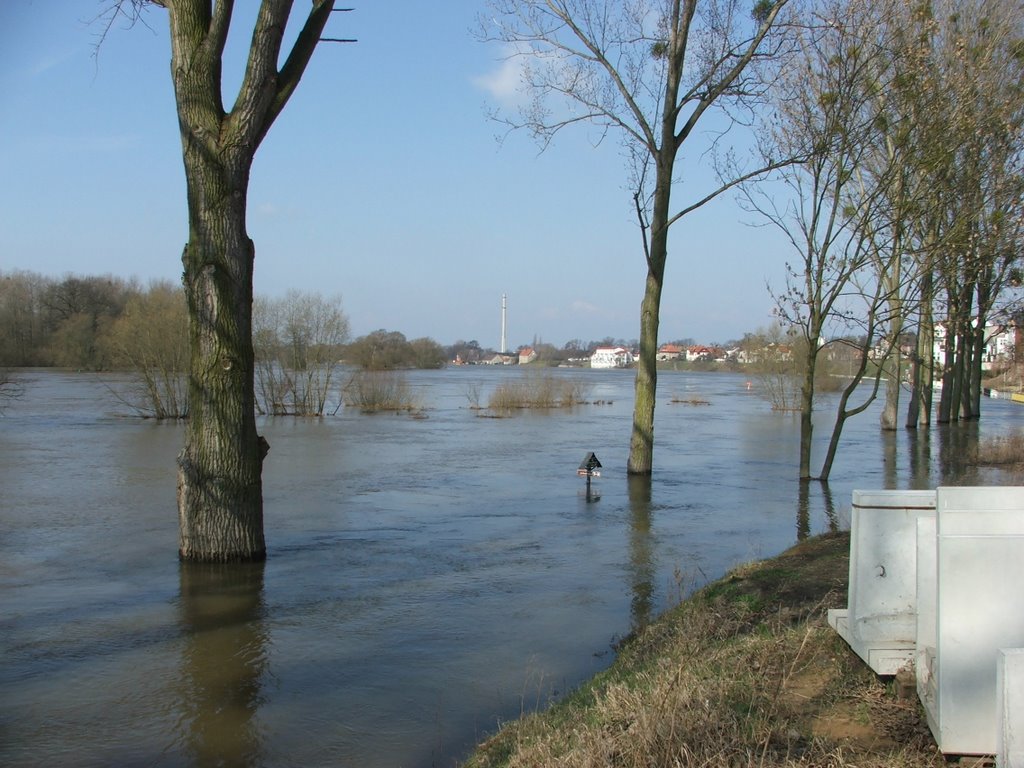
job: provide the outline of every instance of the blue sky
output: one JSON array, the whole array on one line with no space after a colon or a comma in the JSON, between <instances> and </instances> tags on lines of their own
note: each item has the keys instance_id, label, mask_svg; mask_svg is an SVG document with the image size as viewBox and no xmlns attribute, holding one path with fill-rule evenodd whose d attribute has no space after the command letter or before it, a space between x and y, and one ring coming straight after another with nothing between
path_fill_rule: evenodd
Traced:
<instances>
[{"instance_id":1,"label":"blue sky","mask_svg":"<svg viewBox=\"0 0 1024 768\"><path fill-rule=\"evenodd\" d=\"M559 345L570 339L637 338L645 269L624 163L614 140L595 147L586 128L562 133L543 154L526 133L495 140L501 129L487 114L511 98L514 79L498 47L478 42L471 33L484 0L447 0L441 3L372 1L331 20L331 36L359 38L355 45L321 45L303 81L256 155L250 187L248 227L256 245L255 291L273 297L293 289L340 297L356 336L381 328L447 343L462 339L499 346L501 294L507 294L509 346L541 340ZM187 232L183 173L170 77L166 11L153 7L143 25L114 27L94 56L100 26L89 22L105 4L97 0L2 0L0 15L0 270L29 270L56 277L68 273L178 280ZM781 288L786 249L773 231L746 225L751 220L728 195L674 225L662 307L661 340L691 337L705 343L727 341L770 323L771 302L765 282ZM684 182L675 194L678 203L694 198L686 184L710 181L696 145L683 153ZM227 57L225 103L232 102L246 42L241 19Z\"/></svg>"}]
</instances>

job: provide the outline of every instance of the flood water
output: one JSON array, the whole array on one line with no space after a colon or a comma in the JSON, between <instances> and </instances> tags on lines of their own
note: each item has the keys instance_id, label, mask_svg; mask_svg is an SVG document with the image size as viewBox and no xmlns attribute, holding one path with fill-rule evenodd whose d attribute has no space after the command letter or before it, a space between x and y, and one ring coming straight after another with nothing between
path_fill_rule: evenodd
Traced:
<instances>
[{"instance_id":1,"label":"flood water","mask_svg":"<svg viewBox=\"0 0 1024 768\"><path fill-rule=\"evenodd\" d=\"M0 416L0 764L8 766L170 766L211 765L407 767L451 766L500 723L557 697L612 662L614 643L687 592L740 562L775 554L806 534L848 524L851 489L1013 483L995 470L961 472L956 461L965 444L1024 424L1024 408L1006 401L985 401L982 422L958 428L880 436L876 408L850 421L827 497L818 484L803 493L796 478L798 418L773 412L736 374L665 373L659 378L654 476L632 483L625 474L632 405L631 371L558 371L588 381L591 406L486 419L468 405L520 370L477 367L407 374L424 408L420 415L363 414L349 408L323 420L265 419L260 426L272 446L264 470L266 564L226 568L178 564L174 465L183 430L129 417L109 392L109 377L42 371L24 372L25 393ZM589 499L575 470L588 450L605 465ZM672 398L706 400L708 405L670 404ZM829 414L823 411L818 438L825 441Z\"/></svg>"}]
</instances>

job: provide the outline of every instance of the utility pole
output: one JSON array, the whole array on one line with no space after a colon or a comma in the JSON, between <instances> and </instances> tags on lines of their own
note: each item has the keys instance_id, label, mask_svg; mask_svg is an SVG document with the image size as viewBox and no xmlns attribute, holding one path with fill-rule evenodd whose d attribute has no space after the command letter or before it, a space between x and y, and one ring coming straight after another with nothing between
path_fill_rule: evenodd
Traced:
<instances>
[{"instance_id":1,"label":"utility pole","mask_svg":"<svg viewBox=\"0 0 1024 768\"><path fill-rule=\"evenodd\" d=\"M506 296L503 292L502 297L502 302L501 309L502 307L501 320L501 335L500 354L506 354L507 350L506 325L506 312L507 308L506 301Z\"/></svg>"}]
</instances>

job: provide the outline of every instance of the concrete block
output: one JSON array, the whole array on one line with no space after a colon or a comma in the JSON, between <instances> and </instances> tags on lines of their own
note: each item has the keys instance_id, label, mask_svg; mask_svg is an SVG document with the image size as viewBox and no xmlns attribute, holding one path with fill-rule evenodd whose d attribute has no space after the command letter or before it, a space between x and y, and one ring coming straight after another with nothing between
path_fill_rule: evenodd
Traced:
<instances>
[{"instance_id":1,"label":"concrete block","mask_svg":"<svg viewBox=\"0 0 1024 768\"><path fill-rule=\"evenodd\" d=\"M996 761L997 768L1024 768L1024 648L1000 649L997 664L997 732Z\"/></svg>"},{"instance_id":2,"label":"concrete block","mask_svg":"<svg viewBox=\"0 0 1024 768\"><path fill-rule=\"evenodd\" d=\"M829 611L828 621L859 656L879 675L892 675L913 661L917 627L917 520L922 517L934 518L936 495L934 491L854 490L853 494L848 604L847 609Z\"/></svg>"},{"instance_id":3,"label":"concrete block","mask_svg":"<svg viewBox=\"0 0 1024 768\"><path fill-rule=\"evenodd\" d=\"M1024 648L1024 487L944 487L937 490L934 631L926 627L928 617L924 609L919 615L921 623L916 651L918 686L933 734L941 751L947 754L991 755L997 752L997 669L1000 648Z\"/></svg>"}]
</instances>

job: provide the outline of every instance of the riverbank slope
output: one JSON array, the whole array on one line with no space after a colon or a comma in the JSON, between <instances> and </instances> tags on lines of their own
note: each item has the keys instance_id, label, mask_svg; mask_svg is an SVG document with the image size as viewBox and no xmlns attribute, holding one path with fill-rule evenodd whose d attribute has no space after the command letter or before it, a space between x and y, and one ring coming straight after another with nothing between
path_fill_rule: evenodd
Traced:
<instances>
[{"instance_id":1,"label":"riverbank slope","mask_svg":"<svg viewBox=\"0 0 1024 768\"><path fill-rule=\"evenodd\" d=\"M945 764L926 725L916 693L899 690L894 682L879 680L826 624L827 608L846 606L849 532L819 536L800 543L775 558L741 567L700 591L625 643L612 667L542 713L529 715L505 726L476 750L464 768L539 766L801 766L915 768Z\"/></svg>"}]
</instances>

